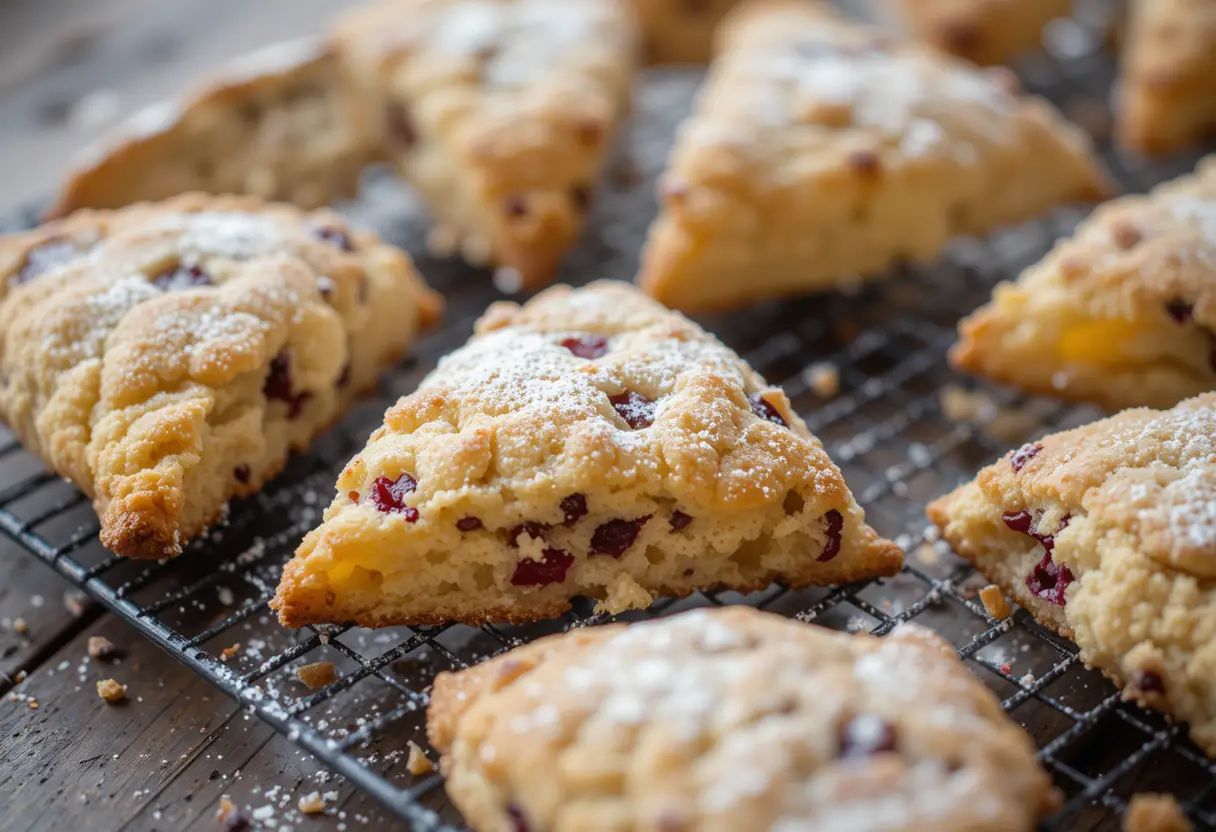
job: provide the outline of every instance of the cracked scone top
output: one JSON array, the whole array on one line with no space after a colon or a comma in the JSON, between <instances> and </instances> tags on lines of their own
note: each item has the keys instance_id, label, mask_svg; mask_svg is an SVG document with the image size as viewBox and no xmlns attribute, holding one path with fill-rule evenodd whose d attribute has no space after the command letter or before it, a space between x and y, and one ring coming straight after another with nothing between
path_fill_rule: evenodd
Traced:
<instances>
[{"instance_id":1,"label":"cracked scone top","mask_svg":"<svg viewBox=\"0 0 1216 832\"><path fill-rule=\"evenodd\" d=\"M189 192L250 194L269 200L285 200L304 208L314 208L354 194L360 169L374 156L371 136L361 132L357 107L332 44L318 37L274 44L220 68L215 78L182 99L163 102L139 111L98 144L87 149L68 178L49 216L62 217L79 208L116 208L142 201L163 199Z\"/></svg>"},{"instance_id":2,"label":"cracked scone top","mask_svg":"<svg viewBox=\"0 0 1216 832\"><path fill-rule=\"evenodd\" d=\"M254 492L283 466L289 450L302 450L317 432L332 423L355 392L373 385L380 370L400 357L421 325L436 317L440 303L415 273L407 257L370 232L354 231L330 211L308 213L246 197L213 197L192 193L161 203L145 203L116 211L86 211L0 240L0 413L27 448L92 498L100 518L102 543L121 555L152 558L171 556L218 518L230 497Z\"/></svg>"},{"instance_id":3,"label":"cracked scone top","mask_svg":"<svg viewBox=\"0 0 1216 832\"><path fill-rule=\"evenodd\" d=\"M978 64L1001 64L1020 53L1041 48L1044 28L1051 20L1070 16L1075 0L878 0L881 9L898 20L912 35L945 51Z\"/></svg>"},{"instance_id":4,"label":"cracked scone top","mask_svg":"<svg viewBox=\"0 0 1216 832\"><path fill-rule=\"evenodd\" d=\"M820 443L810 435L781 390L770 387L733 352L699 327L621 283L600 282L579 290L555 286L524 306L504 302L490 307L468 344L445 358L417 391L392 407L364 450L345 467L322 525L307 536L285 571L274 605L284 625L353 621L365 626L552 617L567 609L573 596L594 596L608 612L647 606L657 597L716 587L755 591L778 579L792 585L839 583L898 571L902 558L897 546L876 536Z\"/></svg>"},{"instance_id":5,"label":"cracked scone top","mask_svg":"<svg viewBox=\"0 0 1216 832\"><path fill-rule=\"evenodd\" d=\"M334 30L344 59L364 94L366 131L376 136L399 173L422 194L437 223L432 239L438 247L456 247L473 266L491 264L516 269L525 287L547 284L581 229L613 137L627 110L639 38L629 6L618 0L387 0L345 17Z\"/></svg>"},{"instance_id":6,"label":"cracked scone top","mask_svg":"<svg viewBox=\"0 0 1216 832\"><path fill-rule=\"evenodd\" d=\"M1015 282L998 285L990 302L960 322L960 342L950 352L953 366L1037 393L1094 402L1111 409L1139 406L1169 407L1188 397L1216 389L1216 159L1202 160L1195 173L1160 185L1147 195L1128 196L1102 206L1038 263L1025 270Z\"/></svg>"},{"instance_id":7,"label":"cracked scone top","mask_svg":"<svg viewBox=\"0 0 1216 832\"><path fill-rule=\"evenodd\" d=\"M743 607L694 611L643 623L577 629L522 646L466 671L439 674L432 693L427 734L440 754L448 792L473 829L559 832L590 829L683 830L709 832L824 830L859 832L905 831L1030 832L1055 799L1049 779L1037 764L1033 743L1003 712L997 698L969 674L947 643L923 627L904 624L887 637L851 636Z\"/></svg>"},{"instance_id":8,"label":"cracked scone top","mask_svg":"<svg viewBox=\"0 0 1216 832\"><path fill-rule=\"evenodd\" d=\"M952 546L1042 622L1077 641L1082 659L1123 687L1125 696L1189 722L1192 738L1211 755L1216 755L1216 394L1204 394L1167 411L1136 409L1026 445L980 472L976 480L929 505L929 514Z\"/></svg>"},{"instance_id":9,"label":"cracked scone top","mask_svg":"<svg viewBox=\"0 0 1216 832\"><path fill-rule=\"evenodd\" d=\"M1106 193L1106 179L1086 137L1042 100L1020 95L1015 78L1007 70L983 70L922 45L898 42L872 28L846 21L828 7L803 0L752 0L733 11L719 28L716 58L690 118L682 125L659 189L661 213L650 229L638 282L667 306L683 309L726 308L764 297L833 288L839 282L877 274L900 260L932 259L954 235L979 234L1009 223L1020 222L1065 201L1094 199Z\"/></svg>"}]
</instances>

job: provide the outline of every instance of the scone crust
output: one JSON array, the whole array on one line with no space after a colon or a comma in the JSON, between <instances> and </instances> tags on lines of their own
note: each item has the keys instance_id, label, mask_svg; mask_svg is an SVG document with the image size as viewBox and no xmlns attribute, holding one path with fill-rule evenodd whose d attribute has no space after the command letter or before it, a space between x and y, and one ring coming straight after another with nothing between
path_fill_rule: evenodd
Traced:
<instances>
[{"instance_id":1,"label":"scone crust","mask_svg":"<svg viewBox=\"0 0 1216 832\"><path fill-rule=\"evenodd\" d=\"M535 620L563 612L574 594L596 597L609 612L650 605L656 595L678 595L718 587L749 591L779 580L794 585L838 583L897 572L903 556L870 528L837 469L777 388L771 388L734 353L696 325L624 284L604 281L579 290L555 286L525 305L496 303L477 324L475 336L386 414L384 425L339 477L336 499L287 567L273 605L286 625L352 620L364 625ZM405 473L417 484L403 499L414 514L378 511L373 490L379 480L398 481ZM552 583L528 583L523 576L537 560L568 565ZM626 422L634 396L650 401L652 424ZM573 352L590 343L600 351L593 359Z\"/></svg>"},{"instance_id":2,"label":"scone crust","mask_svg":"<svg viewBox=\"0 0 1216 832\"><path fill-rule=\"evenodd\" d=\"M1205 394L1167 411L1135 409L1077 429L1053 435L1012 453L980 472L975 481L930 504L929 515L953 547L1045 624L1078 642L1083 660L1123 687L1126 697L1189 722L1192 739L1210 754L1216 754L1216 529L1216 394ZM1045 563L1045 545L1009 527L1028 520L1036 535L1049 536L1053 547Z\"/></svg>"},{"instance_id":3,"label":"scone crust","mask_svg":"<svg viewBox=\"0 0 1216 832\"><path fill-rule=\"evenodd\" d=\"M740 0L629 0L636 14L643 33L646 59L653 64L706 64L712 57L715 28Z\"/></svg>"},{"instance_id":4,"label":"scone crust","mask_svg":"<svg viewBox=\"0 0 1216 832\"><path fill-rule=\"evenodd\" d=\"M1085 134L1065 122L1044 100L1022 96L1012 75L1003 70L983 70L919 44L898 42L874 29L850 22L821 4L791 0L753 0L736 8L718 28L717 56L690 118L682 125L659 189L660 214L649 232L638 283L667 306L686 310L725 308L763 297L833 288L839 282L880 273L897 261L933 259L952 235L984 233L1001 225L1022 221L1063 202L1102 198L1110 187Z\"/></svg>"},{"instance_id":5,"label":"scone crust","mask_svg":"<svg viewBox=\"0 0 1216 832\"><path fill-rule=\"evenodd\" d=\"M880 0L898 14L903 24L913 36L944 51L981 65L1001 64L1021 53L1041 48L1044 27L1052 20L1069 16L1073 7L1073 0Z\"/></svg>"},{"instance_id":6,"label":"scone crust","mask_svg":"<svg viewBox=\"0 0 1216 832\"><path fill-rule=\"evenodd\" d=\"M494 264L516 270L524 288L547 284L580 232L612 139L628 108L630 86L639 48L639 34L628 4L615 0L503 0L490 4L468 0L391 0L357 11L340 20L334 31L345 63L362 91L366 123L400 174L421 192L444 235L454 236L464 257L475 265Z\"/></svg>"},{"instance_id":7,"label":"scone crust","mask_svg":"<svg viewBox=\"0 0 1216 832\"><path fill-rule=\"evenodd\" d=\"M998 285L991 301L960 323L960 340L950 353L952 366L1035 393L1095 403L1113 410L1136 406L1168 407L1197 394L1216 389L1216 211L1216 156L1203 160L1194 173L1160 185L1149 194L1124 197L1102 206L1038 263L1026 270L1015 282ZM1085 360L1071 357L1079 349Z\"/></svg>"},{"instance_id":8,"label":"scone crust","mask_svg":"<svg viewBox=\"0 0 1216 832\"><path fill-rule=\"evenodd\" d=\"M170 198L186 192L237 193L290 202L308 210L354 195L360 170L376 155L371 136L360 131L357 106L330 41L312 37L272 45L221 68L216 78L181 100L164 102L136 113L110 136L84 151L47 216L61 218L80 208L118 208L138 202Z\"/></svg>"},{"instance_id":9,"label":"scone crust","mask_svg":"<svg viewBox=\"0 0 1216 832\"><path fill-rule=\"evenodd\" d=\"M1205 0L1132 0L1130 7L1129 34L1117 88L1117 134L1123 146L1149 154L1169 153L1211 137L1216 129L1216 8Z\"/></svg>"},{"instance_id":10,"label":"scone crust","mask_svg":"<svg viewBox=\"0 0 1216 832\"><path fill-rule=\"evenodd\" d=\"M998 700L967 672L946 643L924 628L905 625L885 639L846 635L742 607L689 612L657 621L574 630L529 644L462 672L439 674L432 692L427 733L439 753L448 793L474 830L489 832L524 827L555 832L592 828L733 830L830 829L1028 831L1053 801L1049 778L1037 765L1031 740L1002 713ZM852 746L860 732L890 752L867 754Z\"/></svg>"},{"instance_id":11,"label":"scone crust","mask_svg":"<svg viewBox=\"0 0 1216 832\"><path fill-rule=\"evenodd\" d=\"M381 369L399 359L419 328L437 317L441 306L400 251L381 242L374 233L352 230L332 211L307 212L251 198L189 194L161 203L144 203L117 211L81 211L30 231L0 239L0 413L28 449L91 497L100 517L102 543L119 554L147 558L171 557L221 515L228 498L254 492L282 467L290 450L303 450L313 436L333 422L355 393L373 385Z\"/></svg>"}]
</instances>

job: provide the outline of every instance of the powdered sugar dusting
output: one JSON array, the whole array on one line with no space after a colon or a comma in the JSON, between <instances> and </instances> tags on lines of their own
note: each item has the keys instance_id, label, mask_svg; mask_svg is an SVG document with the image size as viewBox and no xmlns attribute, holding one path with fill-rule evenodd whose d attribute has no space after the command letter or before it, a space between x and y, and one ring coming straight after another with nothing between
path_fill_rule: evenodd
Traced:
<instances>
[{"instance_id":1,"label":"powdered sugar dusting","mask_svg":"<svg viewBox=\"0 0 1216 832\"><path fill-rule=\"evenodd\" d=\"M281 227L272 218L258 214L238 212L205 212L166 215L161 221L163 227L182 228L182 235L178 243L186 254L218 255L236 259L247 259L268 253L283 245L284 237Z\"/></svg>"},{"instance_id":2,"label":"powdered sugar dusting","mask_svg":"<svg viewBox=\"0 0 1216 832\"><path fill-rule=\"evenodd\" d=\"M1207 464L1193 463L1186 466L1182 475L1167 485L1161 498L1145 512L1146 517L1167 529L1172 539L1182 546L1216 555L1216 459Z\"/></svg>"}]
</instances>

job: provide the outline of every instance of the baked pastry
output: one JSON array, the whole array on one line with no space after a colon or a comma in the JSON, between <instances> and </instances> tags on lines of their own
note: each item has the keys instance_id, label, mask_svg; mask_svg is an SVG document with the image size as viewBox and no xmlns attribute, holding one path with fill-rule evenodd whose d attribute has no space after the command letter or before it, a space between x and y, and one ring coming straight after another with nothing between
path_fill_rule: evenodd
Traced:
<instances>
[{"instance_id":1,"label":"baked pastry","mask_svg":"<svg viewBox=\"0 0 1216 832\"><path fill-rule=\"evenodd\" d=\"M368 105L366 129L376 135L399 173L423 196L437 222L433 239L457 246L469 263L514 268L524 288L548 283L582 227L614 133L627 109L639 38L629 8L617 0L390 0L355 12L337 27L337 40Z\"/></svg>"},{"instance_id":2,"label":"baked pastry","mask_svg":"<svg viewBox=\"0 0 1216 832\"><path fill-rule=\"evenodd\" d=\"M1124 146L1146 153L1166 153L1216 137L1216 19L1216 5L1209 0L1132 0L1121 78L1117 86L1117 134Z\"/></svg>"},{"instance_id":3,"label":"baked pastry","mask_svg":"<svg viewBox=\"0 0 1216 832\"><path fill-rule=\"evenodd\" d=\"M1132 796L1122 822L1123 832L1193 832L1194 827L1183 813L1175 797L1168 794L1139 793Z\"/></svg>"},{"instance_id":4,"label":"baked pastry","mask_svg":"<svg viewBox=\"0 0 1216 832\"><path fill-rule=\"evenodd\" d=\"M1021 53L1041 48L1044 27L1052 20L1070 16L1075 0L878 0L881 10L894 19L909 34L942 50L981 65L1002 64Z\"/></svg>"},{"instance_id":5,"label":"baked pastry","mask_svg":"<svg viewBox=\"0 0 1216 832\"><path fill-rule=\"evenodd\" d=\"M1005 715L996 696L970 675L948 644L927 629L905 624L885 638L839 633L743 607L701 610L643 623L577 629L520 647L460 673L440 673L433 688L427 726L432 745L439 751L448 794L474 830L703 830L707 832L793 830L1029 832L1054 802L1050 781L1036 761L1033 742Z\"/></svg>"},{"instance_id":6,"label":"baked pastry","mask_svg":"<svg viewBox=\"0 0 1216 832\"><path fill-rule=\"evenodd\" d=\"M627 284L604 281L576 290L556 286L523 305L495 303L476 325L475 336L387 412L384 424L339 476L336 499L287 565L273 605L284 625L354 621L361 626L541 619L565 612L574 596L595 597L608 613L649 606L657 595L685 595L700 589L758 590L777 580L796 586L840 583L899 571L902 553L868 526L839 472L780 391L769 386L733 352L693 323L646 298Z\"/></svg>"},{"instance_id":7,"label":"baked pastry","mask_svg":"<svg viewBox=\"0 0 1216 832\"><path fill-rule=\"evenodd\" d=\"M419 328L438 314L440 301L423 284L406 256L370 232L354 231L329 210L310 213L248 197L188 195L157 204L140 204L116 211L82 211L27 232L0 238L0 414L29 450L92 498L101 521L101 542L112 551L131 557L160 558L179 554L182 544L219 519L229 498L254 492L283 466L290 450L301 450L339 415L353 393L373 385L380 370L400 358Z\"/></svg>"},{"instance_id":8,"label":"baked pastry","mask_svg":"<svg viewBox=\"0 0 1216 832\"><path fill-rule=\"evenodd\" d=\"M1137 409L1021 447L982 471L975 481L932 503L927 511L954 549L1026 608L1039 622L1077 641L1083 660L1123 688L1125 697L1190 723L1191 738L1208 753L1216 756L1216 394L1210 392L1165 411Z\"/></svg>"},{"instance_id":9,"label":"baked pastry","mask_svg":"<svg viewBox=\"0 0 1216 832\"><path fill-rule=\"evenodd\" d=\"M1112 410L1137 405L1168 407L1198 393L1216 389L1216 156L1202 162L1195 174L1161 185L1148 195L1126 197L1102 206L1080 226L1072 238L1061 241L1043 260L1027 269L1015 282L999 284L989 302L960 323L960 341L950 353L953 366L1033 392L1098 403Z\"/></svg>"},{"instance_id":10,"label":"baked pastry","mask_svg":"<svg viewBox=\"0 0 1216 832\"><path fill-rule=\"evenodd\" d=\"M312 38L272 45L224 68L217 79L191 94L184 102L166 102L137 113L114 134L84 152L49 213L60 218L81 207L116 208L142 201L163 199L192 191L247 194L313 208L354 194L360 170L374 154L369 135L359 134L357 111L332 47L323 40Z\"/></svg>"},{"instance_id":11,"label":"baked pastry","mask_svg":"<svg viewBox=\"0 0 1216 832\"><path fill-rule=\"evenodd\" d=\"M646 56L651 63L666 64L707 64L711 58L714 32L718 24L726 14L740 0L631 0L643 32Z\"/></svg>"},{"instance_id":12,"label":"baked pastry","mask_svg":"<svg viewBox=\"0 0 1216 832\"><path fill-rule=\"evenodd\" d=\"M1017 96L1007 70L982 70L921 45L895 43L871 28L848 22L823 5L797 0L752 0L731 13L719 29L719 52L691 118L682 126L660 189L661 213L650 232L639 280L646 291L669 306L686 310L727 307L762 297L831 288L839 281L880 272L903 258L931 258L955 234L979 234L999 225L1021 221L1064 201L1101 197L1107 186L1088 139L1041 100Z\"/></svg>"}]
</instances>

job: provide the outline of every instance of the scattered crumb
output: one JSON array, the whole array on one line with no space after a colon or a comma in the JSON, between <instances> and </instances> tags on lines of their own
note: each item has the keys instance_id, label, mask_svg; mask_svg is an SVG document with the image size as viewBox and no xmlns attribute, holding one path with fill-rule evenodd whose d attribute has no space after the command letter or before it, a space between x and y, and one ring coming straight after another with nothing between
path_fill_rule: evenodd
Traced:
<instances>
[{"instance_id":1,"label":"scattered crumb","mask_svg":"<svg viewBox=\"0 0 1216 832\"><path fill-rule=\"evenodd\" d=\"M243 832L252 828L251 822L237 806L226 796L222 796L216 816L220 822L221 828L229 832Z\"/></svg>"},{"instance_id":2,"label":"scattered crumb","mask_svg":"<svg viewBox=\"0 0 1216 832\"><path fill-rule=\"evenodd\" d=\"M19 634L26 634L28 631L28 626L26 622L23 618L19 617L14 619L12 624L13 630Z\"/></svg>"},{"instance_id":3,"label":"scattered crumb","mask_svg":"<svg viewBox=\"0 0 1216 832\"><path fill-rule=\"evenodd\" d=\"M326 801L318 791L314 791L309 794L300 797L298 803L298 808L300 812L306 815L310 815L324 813L326 806Z\"/></svg>"},{"instance_id":4,"label":"scattered crumb","mask_svg":"<svg viewBox=\"0 0 1216 832\"><path fill-rule=\"evenodd\" d=\"M99 697L109 703L116 703L122 701L126 696L126 686L120 684L111 678L97 682L96 686Z\"/></svg>"},{"instance_id":5,"label":"scattered crumb","mask_svg":"<svg viewBox=\"0 0 1216 832\"><path fill-rule=\"evenodd\" d=\"M482 268L488 266L492 259L491 242L486 238L476 234L470 234L460 241L459 248L462 259L470 266L477 268Z\"/></svg>"},{"instance_id":6,"label":"scattered crumb","mask_svg":"<svg viewBox=\"0 0 1216 832\"><path fill-rule=\"evenodd\" d=\"M101 636L93 636L88 639L87 648L88 655L92 658L98 660L108 660L117 657L119 651L115 645L106 638Z\"/></svg>"},{"instance_id":7,"label":"scattered crumb","mask_svg":"<svg viewBox=\"0 0 1216 832\"><path fill-rule=\"evenodd\" d=\"M23 682L28 676L27 671L23 670L19 670L14 677L14 681L19 684Z\"/></svg>"},{"instance_id":8,"label":"scattered crumb","mask_svg":"<svg viewBox=\"0 0 1216 832\"><path fill-rule=\"evenodd\" d=\"M1036 680L1036 678L1032 672L1028 672L1019 679L1020 684L1028 688L1032 686Z\"/></svg>"},{"instance_id":9,"label":"scattered crumb","mask_svg":"<svg viewBox=\"0 0 1216 832\"><path fill-rule=\"evenodd\" d=\"M308 687L313 690L321 688L333 682L336 677L334 665L330 662L319 662L300 667L297 671L297 677Z\"/></svg>"},{"instance_id":10,"label":"scattered crumb","mask_svg":"<svg viewBox=\"0 0 1216 832\"><path fill-rule=\"evenodd\" d=\"M925 527L922 535L924 540L931 543L941 539L941 531L935 524L930 524Z\"/></svg>"},{"instance_id":11,"label":"scattered crumb","mask_svg":"<svg viewBox=\"0 0 1216 832\"><path fill-rule=\"evenodd\" d=\"M980 598L988 614L995 619L1002 620L1009 617L1012 611L1001 590L995 585L988 585L979 591Z\"/></svg>"},{"instance_id":12,"label":"scattered crumb","mask_svg":"<svg viewBox=\"0 0 1216 832\"><path fill-rule=\"evenodd\" d=\"M409 752L407 763L407 769L411 774L416 776L428 773L434 769L433 765L427 757L421 747L411 740L408 744Z\"/></svg>"},{"instance_id":13,"label":"scattered crumb","mask_svg":"<svg viewBox=\"0 0 1216 832\"><path fill-rule=\"evenodd\" d=\"M512 267L504 266L496 269L493 274L492 281L496 289L501 293L510 295L518 293L523 288L523 279L519 270Z\"/></svg>"},{"instance_id":14,"label":"scattered crumb","mask_svg":"<svg viewBox=\"0 0 1216 832\"><path fill-rule=\"evenodd\" d=\"M804 379L808 385L817 396L823 399L833 398L839 393L840 385L840 376L838 368L829 362L816 362L804 370Z\"/></svg>"},{"instance_id":15,"label":"scattered crumb","mask_svg":"<svg viewBox=\"0 0 1216 832\"><path fill-rule=\"evenodd\" d=\"M73 618L80 618L86 611L88 607L88 599L85 594L77 590L68 589L63 593L63 603L65 608Z\"/></svg>"},{"instance_id":16,"label":"scattered crumb","mask_svg":"<svg viewBox=\"0 0 1216 832\"><path fill-rule=\"evenodd\" d=\"M988 394L981 391L971 391L957 385L951 384L942 388L939 393L939 403L946 418L952 421L973 422L985 422L995 417L997 412L997 405Z\"/></svg>"},{"instance_id":17,"label":"scattered crumb","mask_svg":"<svg viewBox=\"0 0 1216 832\"><path fill-rule=\"evenodd\" d=\"M221 651L220 657L221 661L226 662L237 656L240 652L241 646L241 642L236 642Z\"/></svg>"},{"instance_id":18,"label":"scattered crumb","mask_svg":"<svg viewBox=\"0 0 1216 832\"><path fill-rule=\"evenodd\" d=\"M28 706L30 709L37 710L39 707L38 701L32 699L28 701Z\"/></svg>"},{"instance_id":19,"label":"scattered crumb","mask_svg":"<svg viewBox=\"0 0 1216 832\"><path fill-rule=\"evenodd\" d=\"M1180 806L1174 796L1166 794L1141 793L1133 795L1128 809L1123 818L1122 829L1126 832L1192 832L1193 826L1182 813Z\"/></svg>"},{"instance_id":20,"label":"scattered crumb","mask_svg":"<svg viewBox=\"0 0 1216 832\"><path fill-rule=\"evenodd\" d=\"M1011 663L1006 662L1002 664L999 668L1002 673L1006 675L1011 675L1012 667Z\"/></svg>"},{"instance_id":21,"label":"scattered crumb","mask_svg":"<svg viewBox=\"0 0 1216 832\"><path fill-rule=\"evenodd\" d=\"M436 225L427 233L426 245L428 252L436 257L447 258L455 254L459 248L459 232L453 226Z\"/></svg>"},{"instance_id":22,"label":"scattered crumb","mask_svg":"<svg viewBox=\"0 0 1216 832\"><path fill-rule=\"evenodd\" d=\"M916 557L926 566L935 566L940 563L941 556L936 547L929 543L925 543L916 548Z\"/></svg>"}]
</instances>

